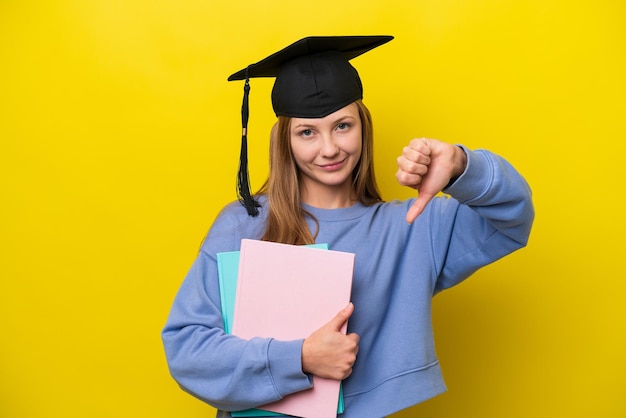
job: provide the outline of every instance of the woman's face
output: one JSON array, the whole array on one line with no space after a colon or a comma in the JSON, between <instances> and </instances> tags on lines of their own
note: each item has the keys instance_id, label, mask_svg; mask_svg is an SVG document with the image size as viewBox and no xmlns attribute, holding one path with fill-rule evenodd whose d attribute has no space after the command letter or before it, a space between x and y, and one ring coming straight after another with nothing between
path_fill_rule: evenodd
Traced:
<instances>
[{"instance_id":1,"label":"woman's face","mask_svg":"<svg viewBox=\"0 0 626 418\"><path fill-rule=\"evenodd\" d=\"M303 193L314 194L343 193L349 195L351 190L352 172L357 165L361 156L362 146L362 126L357 105L353 103L323 118L310 119L300 118L292 118L290 126L290 142L294 160L300 171L300 180Z\"/></svg>"}]
</instances>

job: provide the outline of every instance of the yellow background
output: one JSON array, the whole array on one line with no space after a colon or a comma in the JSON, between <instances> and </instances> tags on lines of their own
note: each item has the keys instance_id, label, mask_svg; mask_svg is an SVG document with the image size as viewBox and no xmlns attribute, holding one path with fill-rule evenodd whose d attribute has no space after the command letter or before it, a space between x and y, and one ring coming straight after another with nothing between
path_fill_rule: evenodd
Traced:
<instances>
[{"instance_id":1,"label":"yellow background","mask_svg":"<svg viewBox=\"0 0 626 418\"><path fill-rule=\"evenodd\" d=\"M0 417L209 417L214 410L181 391L168 374L159 335L177 289L217 211L234 197L240 130L241 83L226 83L227 75L306 35L393 34L396 40L354 61L365 83L365 99L375 119L377 174L385 199L410 197L412 193L394 184L395 158L411 137L427 136L502 153L525 174L534 191L537 218L528 248L484 269L460 286L437 297L434 308L437 347L449 390L446 394L396 415L400 417L626 417L625 205L623 197L626 130L626 3L620 0L541 0L265 1L2 0L0 12ZM274 119L269 102L270 80L254 80L252 85L251 168L253 187L260 187L267 171L267 134Z\"/></svg>"}]
</instances>

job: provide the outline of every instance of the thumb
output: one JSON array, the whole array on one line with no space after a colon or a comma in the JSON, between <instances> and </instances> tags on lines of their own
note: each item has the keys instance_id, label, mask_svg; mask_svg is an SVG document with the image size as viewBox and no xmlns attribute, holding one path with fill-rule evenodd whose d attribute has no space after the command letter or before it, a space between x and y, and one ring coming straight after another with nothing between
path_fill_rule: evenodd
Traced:
<instances>
[{"instance_id":1,"label":"thumb","mask_svg":"<svg viewBox=\"0 0 626 418\"><path fill-rule=\"evenodd\" d=\"M407 212L406 218L407 224L412 224L417 217L421 214L428 203L432 200L435 195L430 193L420 192L417 198Z\"/></svg>"},{"instance_id":2,"label":"thumb","mask_svg":"<svg viewBox=\"0 0 626 418\"><path fill-rule=\"evenodd\" d=\"M345 308L338 312L336 316L327 323L325 326L335 331L341 331L342 328L354 311L354 306L351 301Z\"/></svg>"}]
</instances>

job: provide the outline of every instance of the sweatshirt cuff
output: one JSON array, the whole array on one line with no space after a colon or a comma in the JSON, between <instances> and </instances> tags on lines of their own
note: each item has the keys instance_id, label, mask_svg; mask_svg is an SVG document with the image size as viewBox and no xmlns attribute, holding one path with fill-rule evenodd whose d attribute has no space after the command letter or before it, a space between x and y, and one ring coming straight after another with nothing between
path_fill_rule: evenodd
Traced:
<instances>
[{"instance_id":1,"label":"sweatshirt cuff","mask_svg":"<svg viewBox=\"0 0 626 418\"><path fill-rule=\"evenodd\" d=\"M478 198L484 194L488 189L493 180L493 170L490 162L486 154L480 151L473 151L461 145L457 145L466 153L467 159L467 165L465 171L452 183L445 188L443 192L450 195L461 203L466 204L470 201Z\"/></svg>"},{"instance_id":2,"label":"sweatshirt cuff","mask_svg":"<svg viewBox=\"0 0 626 418\"><path fill-rule=\"evenodd\" d=\"M304 390L309 389L313 386L311 377L302 371L302 347L304 340L282 341L272 339L269 344L268 351L269 368L276 389L281 397Z\"/></svg>"}]
</instances>

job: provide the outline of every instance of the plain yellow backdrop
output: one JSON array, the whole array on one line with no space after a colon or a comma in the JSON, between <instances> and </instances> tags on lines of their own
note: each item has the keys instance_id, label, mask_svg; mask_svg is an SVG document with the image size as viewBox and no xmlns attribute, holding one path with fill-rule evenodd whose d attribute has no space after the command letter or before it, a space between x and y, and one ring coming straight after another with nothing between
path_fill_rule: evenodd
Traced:
<instances>
[{"instance_id":1,"label":"plain yellow backdrop","mask_svg":"<svg viewBox=\"0 0 626 418\"><path fill-rule=\"evenodd\" d=\"M626 417L626 330L625 207L622 195L626 133L626 3L620 0L508 0L296 1L136 0L2 0L0 14L0 417L209 417L214 409L181 391L168 374L159 335L177 289L220 207L234 198L240 131L241 83L226 83L226 76L306 35L392 34L396 40L353 61L365 84L365 101L375 117L377 174L384 198L407 198L413 193L394 184L395 158L410 138L426 136L501 153L522 171L534 190L537 218L528 247L478 272L471 280L435 298L434 311L437 347L449 392L396 415L400 417ZM274 120L269 101L271 80L252 81L250 139L252 184L259 188L267 173L268 131Z\"/></svg>"}]
</instances>

